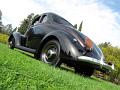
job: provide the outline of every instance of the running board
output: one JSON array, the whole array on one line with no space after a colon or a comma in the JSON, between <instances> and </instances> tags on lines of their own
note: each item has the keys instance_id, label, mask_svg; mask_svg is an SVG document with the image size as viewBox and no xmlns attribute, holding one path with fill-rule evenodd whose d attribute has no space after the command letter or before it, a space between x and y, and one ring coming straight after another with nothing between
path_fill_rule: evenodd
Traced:
<instances>
[{"instance_id":1,"label":"running board","mask_svg":"<svg viewBox=\"0 0 120 90\"><path fill-rule=\"evenodd\" d=\"M29 48L22 46L16 45L15 47L21 50L32 53L34 54L36 51L37 50Z\"/></svg>"}]
</instances>

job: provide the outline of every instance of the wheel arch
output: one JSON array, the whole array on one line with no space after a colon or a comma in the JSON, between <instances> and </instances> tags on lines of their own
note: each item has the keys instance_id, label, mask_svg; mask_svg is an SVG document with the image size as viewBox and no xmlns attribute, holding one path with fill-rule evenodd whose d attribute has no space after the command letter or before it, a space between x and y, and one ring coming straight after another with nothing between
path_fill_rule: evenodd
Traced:
<instances>
[{"instance_id":1,"label":"wheel arch","mask_svg":"<svg viewBox=\"0 0 120 90\"><path fill-rule=\"evenodd\" d=\"M58 38L57 37L53 35L48 35L50 36L46 36L41 42L39 50L41 51L41 50L46 43L51 40L56 40L60 43Z\"/></svg>"},{"instance_id":2,"label":"wheel arch","mask_svg":"<svg viewBox=\"0 0 120 90\"><path fill-rule=\"evenodd\" d=\"M77 55L78 57L78 53L80 56L80 54L77 49L77 47L76 49L72 41L72 37L67 33L63 31L59 30L57 31L55 31L48 34L42 39L40 46L39 50L38 48L39 54L40 52L42 49L42 48L44 45L45 44L50 40L54 40L53 39L57 40L60 44L61 49L62 53L62 56L66 56L64 55L72 57L71 59L76 57Z\"/></svg>"},{"instance_id":3,"label":"wheel arch","mask_svg":"<svg viewBox=\"0 0 120 90\"><path fill-rule=\"evenodd\" d=\"M14 37L12 33L8 39L8 42L10 42L10 40Z\"/></svg>"},{"instance_id":4,"label":"wheel arch","mask_svg":"<svg viewBox=\"0 0 120 90\"><path fill-rule=\"evenodd\" d=\"M17 32L13 32L8 39L8 43L13 37L15 40L15 45L21 45L20 41L21 43L21 33Z\"/></svg>"}]
</instances>

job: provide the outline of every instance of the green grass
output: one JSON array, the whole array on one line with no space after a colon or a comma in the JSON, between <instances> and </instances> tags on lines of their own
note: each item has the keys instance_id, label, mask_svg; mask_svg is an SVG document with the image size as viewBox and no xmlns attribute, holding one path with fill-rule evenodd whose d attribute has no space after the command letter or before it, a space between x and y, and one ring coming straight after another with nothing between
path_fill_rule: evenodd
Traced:
<instances>
[{"instance_id":1,"label":"green grass","mask_svg":"<svg viewBox=\"0 0 120 90\"><path fill-rule=\"evenodd\" d=\"M21 53L22 52L16 49L14 50L8 49L7 45L1 44L0 42L0 90L120 90L120 86L116 85L112 83L101 80L94 77L90 78L83 77L76 74L72 72L64 70L58 69L60 68L55 68L43 63L43 62L36 60L32 58L25 54Z\"/></svg>"},{"instance_id":2,"label":"green grass","mask_svg":"<svg viewBox=\"0 0 120 90\"><path fill-rule=\"evenodd\" d=\"M3 43L7 43L8 39L9 36L5 34L0 33L0 42Z\"/></svg>"}]
</instances>

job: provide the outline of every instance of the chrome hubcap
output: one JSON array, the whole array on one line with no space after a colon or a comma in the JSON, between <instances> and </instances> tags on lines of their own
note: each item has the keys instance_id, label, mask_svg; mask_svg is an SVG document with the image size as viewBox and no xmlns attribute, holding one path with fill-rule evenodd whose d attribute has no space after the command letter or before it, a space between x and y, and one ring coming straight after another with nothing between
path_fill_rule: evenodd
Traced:
<instances>
[{"instance_id":1,"label":"chrome hubcap","mask_svg":"<svg viewBox=\"0 0 120 90\"><path fill-rule=\"evenodd\" d=\"M47 55L48 58L55 57L56 55L56 51L54 50L50 50L52 49L48 50Z\"/></svg>"},{"instance_id":2,"label":"chrome hubcap","mask_svg":"<svg viewBox=\"0 0 120 90\"><path fill-rule=\"evenodd\" d=\"M58 50L56 45L50 45L46 47L42 52L42 60L46 63L51 63L55 61L56 59L57 61L58 56L58 52L57 54Z\"/></svg>"}]
</instances>

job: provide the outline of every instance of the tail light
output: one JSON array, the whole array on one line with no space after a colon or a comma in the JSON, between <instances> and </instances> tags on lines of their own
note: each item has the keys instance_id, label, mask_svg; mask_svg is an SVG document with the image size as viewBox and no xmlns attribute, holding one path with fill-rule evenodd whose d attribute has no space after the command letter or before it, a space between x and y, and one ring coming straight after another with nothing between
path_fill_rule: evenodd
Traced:
<instances>
[{"instance_id":1,"label":"tail light","mask_svg":"<svg viewBox=\"0 0 120 90\"><path fill-rule=\"evenodd\" d=\"M93 44L92 40L87 37L85 39L86 50L87 49L91 50L93 48Z\"/></svg>"}]
</instances>

